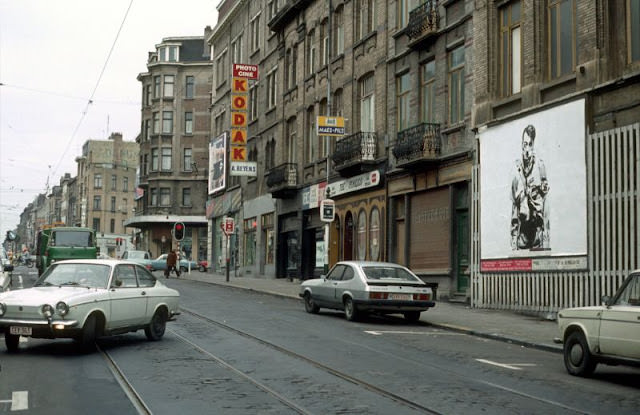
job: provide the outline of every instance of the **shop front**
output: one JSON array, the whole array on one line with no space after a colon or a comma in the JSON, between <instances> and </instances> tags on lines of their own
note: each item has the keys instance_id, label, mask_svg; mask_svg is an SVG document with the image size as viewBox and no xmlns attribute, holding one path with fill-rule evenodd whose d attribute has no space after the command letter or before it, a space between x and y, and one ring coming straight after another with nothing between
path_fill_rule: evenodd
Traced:
<instances>
[{"instance_id":1,"label":"shop front","mask_svg":"<svg viewBox=\"0 0 640 415\"><path fill-rule=\"evenodd\" d=\"M210 230L211 234L211 262L210 266L213 271L219 273L226 272L227 262L231 266L230 271L235 273L238 265L238 253L239 249L238 236L239 233L238 226L242 226L242 194L241 189L236 189L210 199L207 205L207 218L211 224ZM234 232L228 235L223 232L223 227L226 222L226 218L232 218L234 223Z\"/></svg>"}]
</instances>

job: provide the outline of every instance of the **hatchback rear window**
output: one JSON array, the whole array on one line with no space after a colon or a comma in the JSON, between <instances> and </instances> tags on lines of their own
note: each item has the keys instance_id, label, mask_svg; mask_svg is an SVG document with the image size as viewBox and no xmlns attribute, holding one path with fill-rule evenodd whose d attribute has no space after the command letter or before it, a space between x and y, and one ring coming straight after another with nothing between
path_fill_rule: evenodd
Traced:
<instances>
[{"instance_id":1,"label":"hatchback rear window","mask_svg":"<svg viewBox=\"0 0 640 415\"><path fill-rule=\"evenodd\" d=\"M389 267L370 266L362 267L362 268L368 280L398 280L411 282L420 281L419 279L409 272L403 268Z\"/></svg>"}]
</instances>

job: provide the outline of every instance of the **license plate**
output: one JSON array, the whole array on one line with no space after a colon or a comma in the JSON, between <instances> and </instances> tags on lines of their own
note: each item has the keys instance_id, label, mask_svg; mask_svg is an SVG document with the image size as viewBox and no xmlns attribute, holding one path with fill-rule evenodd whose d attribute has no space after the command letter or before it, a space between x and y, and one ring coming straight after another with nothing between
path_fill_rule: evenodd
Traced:
<instances>
[{"instance_id":1,"label":"license plate","mask_svg":"<svg viewBox=\"0 0 640 415\"><path fill-rule=\"evenodd\" d=\"M31 336L32 334L32 328L30 327L16 326L10 326L10 334L14 335Z\"/></svg>"},{"instance_id":2,"label":"license plate","mask_svg":"<svg viewBox=\"0 0 640 415\"><path fill-rule=\"evenodd\" d=\"M412 300L412 296L409 294L399 294L391 293L389 297L390 299L395 300L403 300L407 301L408 300Z\"/></svg>"}]
</instances>

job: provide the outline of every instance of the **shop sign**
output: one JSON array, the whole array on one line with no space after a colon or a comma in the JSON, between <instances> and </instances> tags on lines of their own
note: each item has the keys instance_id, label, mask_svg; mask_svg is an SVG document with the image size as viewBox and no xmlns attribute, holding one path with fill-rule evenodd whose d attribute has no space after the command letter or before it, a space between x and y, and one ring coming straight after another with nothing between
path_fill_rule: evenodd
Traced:
<instances>
[{"instance_id":1,"label":"shop sign","mask_svg":"<svg viewBox=\"0 0 640 415\"><path fill-rule=\"evenodd\" d=\"M367 188L376 186L380 184L380 170L375 170L370 172L361 174L347 179L331 183L327 186L331 197L333 197L344 194L361 190Z\"/></svg>"}]
</instances>

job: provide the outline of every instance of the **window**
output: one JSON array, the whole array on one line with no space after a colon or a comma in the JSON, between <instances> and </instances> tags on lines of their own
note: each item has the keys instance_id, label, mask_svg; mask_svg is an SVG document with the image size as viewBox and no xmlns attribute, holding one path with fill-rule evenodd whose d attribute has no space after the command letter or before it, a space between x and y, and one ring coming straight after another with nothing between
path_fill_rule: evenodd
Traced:
<instances>
[{"instance_id":1,"label":"window","mask_svg":"<svg viewBox=\"0 0 640 415\"><path fill-rule=\"evenodd\" d=\"M249 93L249 107L250 105L249 120L252 121L258 119L258 105L259 107L258 98L258 83L254 83L254 84L250 86Z\"/></svg>"},{"instance_id":2,"label":"window","mask_svg":"<svg viewBox=\"0 0 640 415\"><path fill-rule=\"evenodd\" d=\"M144 121L144 140L147 141L150 139L151 133L151 120L148 120L148 119Z\"/></svg>"},{"instance_id":3,"label":"window","mask_svg":"<svg viewBox=\"0 0 640 415\"><path fill-rule=\"evenodd\" d=\"M275 140L276 139L272 138L266 143L265 150L265 170L269 170L275 167L275 152L276 150L275 145Z\"/></svg>"},{"instance_id":4,"label":"window","mask_svg":"<svg viewBox=\"0 0 640 415\"><path fill-rule=\"evenodd\" d=\"M183 188L182 191L182 205L185 206L190 207L191 205L191 189L189 188Z\"/></svg>"},{"instance_id":5,"label":"window","mask_svg":"<svg viewBox=\"0 0 640 415\"><path fill-rule=\"evenodd\" d=\"M364 36L373 31L374 27L374 0L357 0L356 15L356 39L362 39Z\"/></svg>"},{"instance_id":6,"label":"window","mask_svg":"<svg viewBox=\"0 0 640 415\"><path fill-rule=\"evenodd\" d=\"M152 89L151 85L146 85L145 88L145 94L144 101L147 106L151 105L151 97Z\"/></svg>"},{"instance_id":7,"label":"window","mask_svg":"<svg viewBox=\"0 0 640 415\"><path fill-rule=\"evenodd\" d=\"M113 219L110 219L110 231L111 233L115 233L115 219L111 218Z\"/></svg>"},{"instance_id":8,"label":"window","mask_svg":"<svg viewBox=\"0 0 640 415\"><path fill-rule=\"evenodd\" d=\"M98 174L94 174L94 188L98 189L101 188L102 188L102 174L96 173Z\"/></svg>"},{"instance_id":9,"label":"window","mask_svg":"<svg viewBox=\"0 0 640 415\"><path fill-rule=\"evenodd\" d=\"M264 260L265 264L274 264L275 241L274 218L274 213L269 213L262 215L262 229L264 245Z\"/></svg>"},{"instance_id":10,"label":"window","mask_svg":"<svg viewBox=\"0 0 640 415\"><path fill-rule=\"evenodd\" d=\"M372 73L361 80L359 85L360 87L360 131L365 132L371 132L375 131L375 79Z\"/></svg>"},{"instance_id":11,"label":"window","mask_svg":"<svg viewBox=\"0 0 640 415\"><path fill-rule=\"evenodd\" d=\"M370 227L369 232L370 254L370 260L374 261L378 261L380 254L380 212L377 207L373 207L370 214Z\"/></svg>"},{"instance_id":12,"label":"window","mask_svg":"<svg viewBox=\"0 0 640 415\"><path fill-rule=\"evenodd\" d=\"M152 148L151 151L151 171L158 171L159 169L159 152L158 148Z\"/></svg>"},{"instance_id":13,"label":"window","mask_svg":"<svg viewBox=\"0 0 640 415\"><path fill-rule=\"evenodd\" d=\"M233 61L232 63L243 63L242 48L242 35L239 35L231 44L232 57Z\"/></svg>"},{"instance_id":14,"label":"window","mask_svg":"<svg viewBox=\"0 0 640 415\"><path fill-rule=\"evenodd\" d=\"M277 13L278 5L278 0L269 0L267 4L267 21L269 21L274 18Z\"/></svg>"},{"instance_id":15,"label":"window","mask_svg":"<svg viewBox=\"0 0 640 415\"><path fill-rule=\"evenodd\" d=\"M217 85L221 84L227 80L227 70L226 57L227 51L225 50L217 57L216 62L216 79Z\"/></svg>"},{"instance_id":16,"label":"window","mask_svg":"<svg viewBox=\"0 0 640 415\"><path fill-rule=\"evenodd\" d=\"M128 187L129 182L128 177L123 177L123 184L122 191L127 193L129 185Z\"/></svg>"},{"instance_id":17,"label":"window","mask_svg":"<svg viewBox=\"0 0 640 415\"><path fill-rule=\"evenodd\" d=\"M358 216L357 239L357 260L365 260L366 258L367 237L366 228L366 214L364 210L361 210Z\"/></svg>"},{"instance_id":18,"label":"window","mask_svg":"<svg viewBox=\"0 0 640 415\"><path fill-rule=\"evenodd\" d=\"M436 94L435 89L435 59L426 63L421 66L421 121L427 123L433 123L435 119L434 117L435 111L435 98Z\"/></svg>"},{"instance_id":19,"label":"window","mask_svg":"<svg viewBox=\"0 0 640 415\"><path fill-rule=\"evenodd\" d=\"M97 195L93 197L93 210L100 211L101 209L101 196Z\"/></svg>"},{"instance_id":20,"label":"window","mask_svg":"<svg viewBox=\"0 0 640 415\"><path fill-rule=\"evenodd\" d=\"M189 99L194 98L195 88L195 77L190 75L186 76L185 83L185 97Z\"/></svg>"},{"instance_id":21,"label":"window","mask_svg":"<svg viewBox=\"0 0 640 415\"><path fill-rule=\"evenodd\" d=\"M285 77L285 84L288 89L293 89L296 85L296 78L297 72L296 68L297 62L297 48L295 45L287 50L285 57L285 64L286 70Z\"/></svg>"},{"instance_id":22,"label":"window","mask_svg":"<svg viewBox=\"0 0 640 415\"><path fill-rule=\"evenodd\" d=\"M110 200L110 210L111 212L115 212L116 210L116 197L114 196L112 196Z\"/></svg>"},{"instance_id":23,"label":"window","mask_svg":"<svg viewBox=\"0 0 640 415\"><path fill-rule=\"evenodd\" d=\"M410 76L408 72L399 76L396 81L397 105L397 125L398 131L406 130L409 126L410 96Z\"/></svg>"},{"instance_id":24,"label":"window","mask_svg":"<svg viewBox=\"0 0 640 415\"><path fill-rule=\"evenodd\" d=\"M186 148L184 149L183 158L183 170L186 171L192 171L192 149L190 148Z\"/></svg>"},{"instance_id":25,"label":"window","mask_svg":"<svg viewBox=\"0 0 640 415\"><path fill-rule=\"evenodd\" d=\"M549 78L552 79L566 75L574 72L576 64L576 35L575 12L575 5L574 0L548 0L549 36L549 44L548 48L549 58Z\"/></svg>"},{"instance_id":26,"label":"window","mask_svg":"<svg viewBox=\"0 0 640 415\"><path fill-rule=\"evenodd\" d=\"M316 58L316 51L315 38L314 40L315 35L315 31L311 30L307 36L306 41L307 50L306 57L307 69L306 71L308 75L314 73L316 64L315 60Z\"/></svg>"},{"instance_id":27,"label":"window","mask_svg":"<svg viewBox=\"0 0 640 415\"><path fill-rule=\"evenodd\" d=\"M111 174L111 189L112 191L116 191L117 189L117 175L113 174L112 176Z\"/></svg>"},{"instance_id":28,"label":"window","mask_svg":"<svg viewBox=\"0 0 640 415\"><path fill-rule=\"evenodd\" d=\"M332 113L337 116L343 116L343 106L342 99L343 93L342 89L337 89L333 96L332 109Z\"/></svg>"},{"instance_id":29,"label":"window","mask_svg":"<svg viewBox=\"0 0 640 415\"><path fill-rule=\"evenodd\" d=\"M174 95L174 85L175 79L174 75L164 75L164 97L173 97Z\"/></svg>"},{"instance_id":30,"label":"window","mask_svg":"<svg viewBox=\"0 0 640 415\"><path fill-rule=\"evenodd\" d=\"M143 158L142 167L143 172L143 176L146 176L148 173L148 154L144 154Z\"/></svg>"},{"instance_id":31,"label":"window","mask_svg":"<svg viewBox=\"0 0 640 415\"><path fill-rule=\"evenodd\" d=\"M297 137L296 118L292 116L287 122L287 133L286 137L287 155L287 163L295 163L297 159L296 154L297 141Z\"/></svg>"},{"instance_id":32,"label":"window","mask_svg":"<svg viewBox=\"0 0 640 415\"><path fill-rule=\"evenodd\" d=\"M115 281L118 281L116 287L121 288L130 288L137 287L137 282L135 272L135 265L131 264L118 265L114 271L114 277Z\"/></svg>"},{"instance_id":33,"label":"window","mask_svg":"<svg viewBox=\"0 0 640 415\"><path fill-rule=\"evenodd\" d=\"M327 144L331 138L325 136L319 135L319 137L315 131L315 125L314 128L314 133L317 137L319 159L323 159L327 157ZM323 98L319 104L319 115L327 115L327 99Z\"/></svg>"},{"instance_id":34,"label":"window","mask_svg":"<svg viewBox=\"0 0 640 415\"><path fill-rule=\"evenodd\" d=\"M450 52L448 57L449 59L449 122L452 124L463 121L464 117L464 46L460 46Z\"/></svg>"},{"instance_id":35,"label":"window","mask_svg":"<svg viewBox=\"0 0 640 415\"><path fill-rule=\"evenodd\" d=\"M344 53L344 6L340 4L336 9L333 16L334 19L333 24L334 24L333 51L335 55L333 56L338 56Z\"/></svg>"},{"instance_id":36,"label":"window","mask_svg":"<svg viewBox=\"0 0 640 415\"><path fill-rule=\"evenodd\" d=\"M309 163L315 160L315 144L316 139L315 124L315 115L313 106L311 106L307 109L306 116L306 130L304 146L304 158L305 162Z\"/></svg>"},{"instance_id":37,"label":"window","mask_svg":"<svg viewBox=\"0 0 640 415\"><path fill-rule=\"evenodd\" d=\"M185 134L192 134L193 132L193 112L185 112Z\"/></svg>"},{"instance_id":38,"label":"window","mask_svg":"<svg viewBox=\"0 0 640 415\"><path fill-rule=\"evenodd\" d=\"M410 12L425 1L419 0L398 0L397 23L397 28L399 29L403 28L408 25L410 18Z\"/></svg>"},{"instance_id":39,"label":"window","mask_svg":"<svg viewBox=\"0 0 640 415\"><path fill-rule=\"evenodd\" d=\"M174 45L172 46L165 46L158 48L158 60L161 62L177 62L178 60L179 50L178 46Z\"/></svg>"},{"instance_id":40,"label":"window","mask_svg":"<svg viewBox=\"0 0 640 415\"><path fill-rule=\"evenodd\" d=\"M320 26L320 66L324 66L328 64L329 49L328 24L328 19L325 18L322 22Z\"/></svg>"},{"instance_id":41,"label":"window","mask_svg":"<svg viewBox=\"0 0 640 415\"><path fill-rule=\"evenodd\" d=\"M627 0L627 30L628 48L629 62L635 62L640 61L640 1L636 0Z\"/></svg>"},{"instance_id":42,"label":"window","mask_svg":"<svg viewBox=\"0 0 640 415\"><path fill-rule=\"evenodd\" d=\"M216 116L214 122L215 132L216 136L219 136L223 131L225 126L224 123L225 116L225 112L223 111Z\"/></svg>"},{"instance_id":43,"label":"window","mask_svg":"<svg viewBox=\"0 0 640 415\"><path fill-rule=\"evenodd\" d=\"M158 190L157 188L154 188L150 189L150 206L158 206Z\"/></svg>"},{"instance_id":44,"label":"window","mask_svg":"<svg viewBox=\"0 0 640 415\"><path fill-rule=\"evenodd\" d=\"M500 76L500 92L501 96L508 96L520 92L521 84L521 40L520 1L516 1L506 5L500 9Z\"/></svg>"},{"instance_id":45,"label":"window","mask_svg":"<svg viewBox=\"0 0 640 415\"><path fill-rule=\"evenodd\" d=\"M126 198L123 198L122 201L121 209L123 213L127 213L128 211L128 202Z\"/></svg>"},{"instance_id":46,"label":"window","mask_svg":"<svg viewBox=\"0 0 640 415\"><path fill-rule=\"evenodd\" d=\"M173 112L171 111L163 111L162 129L162 133L165 134L171 134L173 131Z\"/></svg>"},{"instance_id":47,"label":"window","mask_svg":"<svg viewBox=\"0 0 640 415\"><path fill-rule=\"evenodd\" d=\"M155 98L159 98L160 96L160 91L161 87L160 80L161 82L160 76L154 76L153 81L154 79L154 90L153 97Z\"/></svg>"},{"instance_id":48,"label":"window","mask_svg":"<svg viewBox=\"0 0 640 415\"><path fill-rule=\"evenodd\" d=\"M256 237L257 221L255 217L247 219L244 220L244 265L247 266L255 265L256 253Z\"/></svg>"},{"instance_id":49,"label":"window","mask_svg":"<svg viewBox=\"0 0 640 415\"><path fill-rule=\"evenodd\" d=\"M161 170L166 171L172 170L171 169L172 148L170 147L164 147L162 148L161 159Z\"/></svg>"},{"instance_id":50,"label":"window","mask_svg":"<svg viewBox=\"0 0 640 415\"><path fill-rule=\"evenodd\" d=\"M92 227L95 232L100 232L100 219L98 218L93 218L92 223Z\"/></svg>"},{"instance_id":51,"label":"window","mask_svg":"<svg viewBox=\"0 0 640 415\"><path fill-rule=\"evenodd\" d=\"M260 29L259 25L260 21L260 16L259 14L250 21L251 34L251 51L254 52L260 47Z\"/></svg>"},{"instance_id":52,"label":"window","mask_svg":"<svg viewBox=\"0 0 640 415\"><path fill-rule=\"evenodd\" d=\"M170 197L170 189L168 188L160 188L160 206L170 206L171 202Z\"/></svg>"},{"instance_id":53,"label":"window","mask_svg":"<svg viewBox=\"0 0 640 415\"><path fill-rule=\"evenodd\" d=\"M267 108L270 109L275 107L276 103L277 85L276 78L277 70L275 69L267 74Z\"/></svg>"},{"instance_id":54,"label":"window","mask_svg":"<svg viewBox=\"0 0 640 415\"><path fill-rule=\"evenodd\" d=\"M160 131L160 127L159 112L153 112L153 116L152 114L153 120L153 128L152 130L153 134L158 134Z\"/></svg>"}]
</instances>

